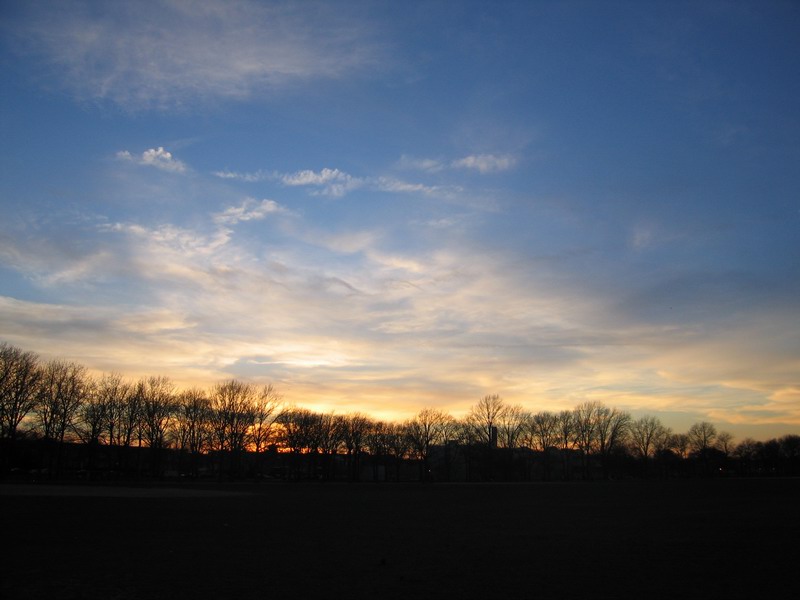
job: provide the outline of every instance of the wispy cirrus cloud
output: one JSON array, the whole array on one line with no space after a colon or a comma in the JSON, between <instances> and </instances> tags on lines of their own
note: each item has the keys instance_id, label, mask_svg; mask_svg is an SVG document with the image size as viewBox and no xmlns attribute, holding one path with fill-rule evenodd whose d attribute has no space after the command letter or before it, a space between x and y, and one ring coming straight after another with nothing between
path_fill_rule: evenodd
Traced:
<instances>
[{"instance_id":1,"label":"wispy cirrus cloud","mask_svg":"<svg viewBox=\"0 0 800 600\"><path fill-rule=\"evenodd\" d=\"M357 177L336 168L324 168L318 171L307 169L286 173L259 170L254 172L216 171L211 173L218 178L253 183L264 181L274 181L288 187L307 187L312 189L315 195L341 197L350 192L360 189L389 193L398 193L421 194L431 196L448 197L463 191L459 186L439 186L407 181L387 176Z\"/></svg>"},{"instance_id":2,"label":"wispy cirrus cloud","mask_svg":"<svg viewBox=\"0 0 800 600\"><path fill-rule=\"evenodd\" d=\"M361 187L365 184L365 180L348 174L337 169L324 168L320 171L304 170L277 176L281 183L287 186L310 186L318 189L320 194L340 197L350 191Z\"/></svg>"},{"instance_id":3,"label":"wispy cirrus cloud","mask_svg":"<svg viewBox=\"0 0 800 600\"><path fill-rule=\"evenodd\" d=\"M448 164L446 161L428 158L417 158L403 154L397 163L398 168L406 170L417 170L432 173L437 173L447 168Z\"/></svg>"},{"instance_id":4,"label":"wispy cirrus cloud","mask_svg":"<svg viewBox=\"0 0 800 600\"><path fill-rule=\"evenodd\" d=\"M41 2L24 6L7 25L7 33L15 39L17 51L38 58L46 73L41 82L51 80L81 100L109 101L128 110L159 109L185 110L189 104L220 99L246 99L258 93L278 89L292 82L320 78L335 78L376 63L382 51L375 41L373 28L362 22L362 17L323 3L305 3L302 8L289 3L265 3L247 0L236 2L205 0L187 3L156 0L143 7L125 3Z\"/></svg>"},{"instance_id":5,"label":"wispy cirrus cloud","mask_svg":"<svg viewBox=\"0 0 800 600\"><path fill-rule=\"evenodd\" d=\"M398 168L402 169L423 171L429 173L438 173L446 170L457 169L464 169L473 170L483 174L495 173L510 170L518 164L518 158L510 154L487 154L474 154L451 160L426 158L417 158L403 154L397 164Z\"/></svg>"},{"instance_id":6,"label":"wispy cirrus cloud","mask_svg":"<svg viewBox=\"0 0 800 600\"><path fill-rule=\"evenodd\" d=\"M276 179L276 173L272 172L268 172L260 170L255 172L239 172L227 170L220 170L218 171L213 171L212 175L218 178L251 183Z\"/></svg>"},{"instance_id":7,"label":"wispy cirrus cloud","mask_svg":"<svg viewBox=\"0 0 800 600\"><path fill-rule=\"evenodd\" d=\"M363 178L355 177L336 168L324 168L318 171L306 169L288 173L260 170L253 172L239 172L227 170L216 171L212 172L213 176L223 179L241 181L247 183L255 183L263 181L273 181L289 187L308 187L315 188L317 194L338 197L342 196L349 191L362 187L367 180Z\"/></svg>"},{"instance_id":8,"label":"wispy cirrus cloud","mask_svg":"<svg viewBox=\"0 0 800 600\"><path fill-rule=\"evenodd\" d=\"M214 220L217 224L226 225L234 225L242 221L261 220L270 214L287 213L287 209L276 202L272 200L266 199L259 201L248 197L240 206L230 206L223 211L214 215Z\"/></svg>"},{"instance_id":9,"label":"wispy cirrus cloud","mask_svg":"<svg viewBox=\"0 0 800 600\"><path fill-rule=\"evenodd\" d=\"M516 158L510 155L477 154L468 156L454 160L450 164L452 168L476 170L482 174L504 171L511 169L516 165Z\"/></svg>"},{"instance_id":10,"label":"wispy cirrus cloud","mask_svg":"<svg viewBox=\"0 0 800 600\"><path fill-rule=\"evenodd\" d=\"M172 153L166 150L162 147L147 149L139 155L135 155L126 150L117 152L116 156L119 160L132 162L139 165L146 166L151 166L163 171L177 173L185 173L188 169L187 165L183 162L175 158Z\"/></svg>"}]
</instances>

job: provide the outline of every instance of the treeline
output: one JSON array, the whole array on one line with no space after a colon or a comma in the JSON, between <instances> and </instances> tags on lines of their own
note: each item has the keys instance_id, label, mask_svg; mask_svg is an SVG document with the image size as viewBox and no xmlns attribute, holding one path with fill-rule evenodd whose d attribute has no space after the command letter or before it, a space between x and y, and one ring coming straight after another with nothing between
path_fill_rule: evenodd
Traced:
<instances>
[{"instance_id":1,"label":"treeline","mask_svg":"<svg viewBox=\"0 0 800 600\"><path fill-rule=\"evenodd\" d=\"M584 402L571 410L530 412L518 405L509 405L496 395L485 395L460 419L435 408L425 408L404 422L382 422L359 413L347 414L320 413L285 404L273 385L258 386L232 379L206 389L177 390L167 377L148 377L132 382L115 373L91 376L83 365L57 360L44 362L35 354L4 343L0 345L0 449L4 476L44 478L274 477L300 479L401 481L405 480L444 481L608 479L618 477L665 477L739 475L800 475L800 436L790 435L764 442L747 439L735 443L732 435L707 422L694 423L686 433L675 433L652 415L634 419L629 413L597 402Z\"/></svg>"}]
</instances>

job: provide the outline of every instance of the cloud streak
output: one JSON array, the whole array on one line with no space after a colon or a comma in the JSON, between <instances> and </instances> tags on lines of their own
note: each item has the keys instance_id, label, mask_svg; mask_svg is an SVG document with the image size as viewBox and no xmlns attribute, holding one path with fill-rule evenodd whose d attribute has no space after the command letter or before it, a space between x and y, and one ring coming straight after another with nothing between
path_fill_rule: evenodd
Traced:
<instances>
[{"instance_id":1,"label":"cloud streak","mask_svg":"<svg viewBox=\"0 0 800 600\"><path fill-rule=\"evenodd\" d=\"M228 207L223 211L214 215L214 221L219 224L224 225L235 225L240 222L258 220L264 219L267 215L274 214L288 214L287 209L276 202L268 199L257 201L251 198L247 198L241 205Z\"/></svg>"},{"instance_id":2,"label":"cloud streak","mask_svg":"<svg viewBox=\"0 0 800 600\"><path fill-rule=\"evenodd\" d=\"M451 198L465 191L460 186L447 186L431 185L415 182L410 182L388 176L357 177L335 168L324 168L318 171L306 169L288 173L272 172L261 170L253 172L219 171L211 172L216 177L226 180L233 180L249 183L268 181L277 182L286 187L307 187L313 190L312 194L340 198L357 189L389 193L417 194L447 198Z\"/></svg>"},{"instance_id":3,"label":"cloud streak","mask_svg":"<svg viewBox=\"0 0 800 600\"><path fill-rule=\"evenodd\" d=\"M512 168L516 165L516 159L508 155L478 154L480 155L471 155L455 160L451 162L451 167L458 169L466 169L475 170L482 174L494 173L508 170Z\"/></svg>"},{"instance_id":4,"label":"cloud streak","mask_svg":"<svg viewBox=\"0 0 800 600\"><path fill-rule=\"evenodd\" d=\"M518 163L517 157L509 154L496 155L487 153L470 155L448 161L444 160L427 158L415 158L403 155L398 163L398 167L402 169L417 170L429 173L439 173L446 170L472 170L484 174L497 173L513 169Z\"/></svg>"},{"instance_id":5,"label":"cloud streak","mask_svg":"<svg viewBox=\"0 0 800 600\"><path fill-rule=\"evenodd\" d=\"M294 82L322 78L336 78L374 64L381 51L363 24L325 3L299 8L289 3L231 2L204 0L188 3L159 0L148 3L146 9L125 3L44 2L24 7L23 18L10 24L8 33L16 38L19 51L37 57L49 70L49 75L80 99L109 101L129 110L165 109L182 110L190 103L227 99L245 99L262 92L276 90Z\"/></svg>"}]
</instances>

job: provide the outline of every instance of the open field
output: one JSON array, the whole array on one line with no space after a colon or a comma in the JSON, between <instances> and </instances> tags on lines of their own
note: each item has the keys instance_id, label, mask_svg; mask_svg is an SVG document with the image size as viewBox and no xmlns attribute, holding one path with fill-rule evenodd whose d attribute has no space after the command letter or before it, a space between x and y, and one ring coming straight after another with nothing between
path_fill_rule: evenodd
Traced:
<instances>
[{"instance_id":1,"label":"open field","mask_svg":"<svg viewBox=\"0 0 800 600\"><path fill-rule=\"evenodd\" d=\"M0 485L5 556L1 563L3 598L101 598L105 600L136 598L496 598L500 597L553 598L718 598L795 597L800 590L797 570L800 529L800 479L706 481L452 485L292 484L178 489L162 487L117 488Z\"/></svg>"}]
</instances>

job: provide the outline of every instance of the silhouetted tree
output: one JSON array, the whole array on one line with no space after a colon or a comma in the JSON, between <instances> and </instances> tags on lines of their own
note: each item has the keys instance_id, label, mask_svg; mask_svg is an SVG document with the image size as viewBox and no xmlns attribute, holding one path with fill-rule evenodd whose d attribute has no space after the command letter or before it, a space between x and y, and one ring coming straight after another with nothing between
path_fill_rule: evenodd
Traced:
<instances>
[{"instance_id":1,"label":"silhouetted tree","mask_svg":"<svg viewBox=\"0 0 800 600\"><path fill-rule=\"evenodd\" d=\"M322 455L324 464L323 477L326 479L335 479L335 458L339 450L343 443L344 429L344 417L340 415L335 415L331 413L320 415L319 425L320 429L319 444L319 449Z\"/></svg>"},{"instance_id":2,"label":"silhouetted tree","mask_svg":"<svg viewBox=\"0 0 800 600\"><path fill-rule=\"evenodd\" d=\"M42 370L42 375L38 388L36 411L45 440L57 442L55 460L55 476L59 476L64 443L68 433L72 428L80 407L85 397L87 385L86 368L75 363L54 360L45 364Z\"/></svg>"},{"instance_id":3,"label":"silhouetted tree","mask_svg":"<svg viewBox=\"0 0 800 600\"><path fill-rule=\"evenodd\" d=\"M450 415L440 410L432 408L424 408L405 424L405 428L409 441L409 446L413 450L414 456L421 461L421 479L428 482L431 478L430 457L431 448L435 445L443 444L445 440L446 428L453 419Z\"/></svg>"},{"instance_id":4,"label":"silhouetted tree","mask_svg":"<svg viewBox=\"0 0 800 600\"><path fill-rule=\"evenodd\" d=\"M99 393L98 381L87 377L86 390L84 400L78 409L76 418L73 428L76 433L87 449L87 462L86 467L91 474L95 467L95 459L97 452L97 448L100 444L105 431L106 415L106 405Z\"/></svg>"},{"instance_id":5,"label":"silhouetted tree","mask_svg":"<svg viewBox=\"0 0 800 600\"><path fill-rule=\"evenodd\" d=\"M502 448L512 450L520 446L528 415L520 405L514 405L512 406L506 406L498 415L497 423L498 435L498 445Z\"/></svg>"},{"instance_id":6,"label":"silhouetted tree","mask_svg":"<svg viewBox=\"0 0 800 600\"><path fill-rule=\"evenodd\" d=\"M470 425L470 427L474 438L477 443L492 447L496 445L497 439L497 428L501 415L505 408L503 401L497 394L483 396L476 404L471 407L465 421Z\"/></svg>"},{"instance_id":7,"label":"silhouetted tree","mask_svg":"<svg viewBox=\"0 0 800 600\"><path fill-rule=\"evenodd\" d=\"M350 473L351 480L356 481L360 479L361 456L365 447L366 435L371 425L371 419L360 413L354 413L345 416L342 424L343 442L347 453L350 469Z\"/></svg>"},{"instance_id":8,"label":"silhouetted tree","mask_svg":"<svg viewBox=\"0 0 800 600\"><path fill-rule=\"evenodd\" d=\"M198 474L198 457L209 449L211 434L211 403L204 390L193 388L182 392L177 396L175 419L175 432L177 447L189 456L189 472L195 478Z\"/></svg>"},{"instance_id":9,"label":"silhouetted tree","mask_svg":"<svg viewBox=\"0 0 800 600\"><path fill-rule=\"evenodd\" d=\"M614 408L609 408L601 405L597 410L595 415L596 421L596 429L597 451L600 457L604 478L608 479L610 475L610 459L613 453L623 448L628 434L631 418L629 414Z\"/></svg>"},{"instance_id":10,"label":"silhouetted tree","mask_svg":"<svg viewBox=\"0 0 800 600\"><path fill-rule=\"evenodd\" d=\"M156 477L161 476L161 462L163 449L167 447L169 442L168 437L175 414L174 385L166 376L152 376L140 381L137 385L137 394L141 399L141 412L142 436L150 450L151 466L151 474Z\"/></svg>"},{"instance_id":11,"label":"silhouetted tree","mask_svg":"<svg viewBox=\"0 0 800 600\"><path fill-rule=\"evenodd\" d=\"M262 387L255 396L253 402L253 421L250 433L250 441L256 454L262 452L268 447L271 440L273 426L281 413L282 401L280 394L276 391L271 383Z\"/></svg>"},{"instance_id":12,"label":"silhouetted tree","mask_svg":"<svg viewBox=\"0 0 800 600\"><path fill-rule=\"evenodd\" d=\"M528 445L532 450L544 451L549 448L557 446L559 441L558 422L558 416L552 412L544 411L529 415L527 421L527 427Z\"/></svg>"},{"instance_id":13,"label":"silhouetted tree","mask_svg":"<svg viewBox=\"0 0 800 600\"><path fill-rule=\"evenodd\" d=\"M681 459L687 459L690 448L690 440L688 434L675 433L670 436L669 441L669 448L677 454Z\"/></svg>"},{"instance_id":14,"label":"silhouetted tree","mask_svg":"<svg viewBox=\"0 0 800 600\"><path fill-rule=\"evenodd\" d=\"M734 438L732 434L726 431L722 431L718 433L716 439L715 446L726 456L730 455L734 447L733 442Z\"/></svg>"},{"instance_id":15,"label":"silhouetted tree","mask_svg":"<svg viewBox=\"0 0 800 600\"><path fill-rule=\"evenodd\" d=\"M714 425L708 422L704 421L693 424L687 433L689 444L694 455L700 460L703 472L706 475L710 474L710 452L715 446L717 435L717 431Z\"/></svg>"},{"instance_id":16,"label":"silhouetted tree","mask_svg":"<svg viewBox=\"0 0 800 600\"><path fill-rule=\"evenodd\" d=\"M558 416L552 412L542 411L528 417L526 424L527 429L526 436L528 447L541 453L542 465L543 472L542 475L545 480L550 479L550 463L549 459L550 449L558 446L559 440L559 425Z\"/></svg>"},{"instance_id":17,"label":"silhouetted tree","mask_svg":"<svg viewBox=\"0 0 800 600\"><path fill-rule=\"evenodd\" d=\"M687 433L690 446L693 452L700 454L708 450L714 446L717 436L717 432L715 426L708 422L703 421L693 424Z\"/></svg>"},{"instance_id":18,"label":"silhouetted tree","mask_svg":"<svg viewBox=\"0 0 800 600\"><path fill-rule=\"evenodd\" d=\"M575 446L576 435L575 418L573 411L568 410L564 410L559 412L557 416L558 422L557 430L559 447L561 451L562 459L563 475L564 479L571 479L570 460L570 452Z\"/></svg>"},{"instance_id":19,"label":"silhouetted tree","mask_svg":"<svg viewBox=\"0 0 800 600\"><path fill-rule=\"evenodd\" d=\"M753 473L758 450L758 443L751 438L745 438L735 446L732 453L738 462L740 475L749 475Z\"/></svg>"},{"instance_id":20,"label":"silhouetted tree","mask_svg":"<svg viewBox=\"0 0 800 600\"><path fill-rule=\"evenodd\" d=\"M580 450L583 470L583 476L586 480L591 477L589 466L589 458L597 441L598 412L602 409L602 404L595 401L589 401L578 405L573 409L574 427L576 446Z\"/></svg>"},{"instance_id":21,"label":"silhouetted tree","mask_svg":"<svg viewBox=\"0 0 800 600\"><path fill-rule=\"evenodd\" d=\"M25 417L35 409L37 400L37 388L42 375L37 355L31 352L25 352L16 347L3 343L0 346L0 437L9 439L13 443L17 436L18 428Z\"/></svg>"},{"instance_id":22,"label":"silhouetted tree","mask_svg":"<svg viewBox=\"0 0 800 600\"><path fill-rule=\"evenodd\" d=\"M126 431L125 423L126 405L131 394L131 385L123 380L120 374L114 373L100 375L102 376L94 382L93 392L98 402L102 405L103 425L103 434L109 445L125 445ZM132 431L126 438L129 445Z\"/></svg>"},{"instance_id":23,"label":"silhouetted tree","mask_svg":"<svg viewBox=\"0 0 800 600\"><path fill-rule=\"evenodd\" d=\"M303 470L301 460L304 455L316 453L322 439L322 416L307 409L292 407L282 412L278 420L280 427L280 439L283 446L291 452L292 465L291 478L301 477ZM307 474L311 475L312 461L306 460L308 468Z\"/></svg>"},{"instance_id":24,"label":"silhouetted tree","mask_svg":"<svg viewBox=\"0 0 800 600\"><path fill-rule=\"evenodd\" d=\"M282 445L291 452L298 454L303 452L307 447L309 438L307 428L308 421L312 413L307 409L296 407L289 407L279 417L278 422L280 425L280 440Z\"/></svg>"},{"instance_id":25,"label":"silhouetted tree","mask_svg":"<svg viewBox=\"0 0 800 600\"><path fill-rule=\"evenodd\" d=\"M147 377L132 385L113 372L92 379L81 365L56 360L42 364L34 354L0 342L0 451L5 469L12 464L10 454L16 446L25 448L24 464L54 467L57 475L68 457L73 468L82 463L94 472L93 456L138 456L140 473L143 459L151 458L151 474L159 476L162 451L175 444L177 464L185 465L187 452L192 458L191 472L196 474L199 455L213 451L230 466L217 472L238 473L235 457L244 457L247 450L255 451L257 460L246 463L252 468L261 454L282 445L293 457L294 473L329 479L335 477L338 452L345 451L348 477L356 481L361 473L361 456L368 450L376 479L382 479L384 470L400 480L402 460L412 457L418 460L423 480L435 475L449 481L455 458L465 458L462 467L467 480L494 478L494 465L507 465L506 472L497 472L508 479L520 477L520 445L530 449L529 476L533 477L540 452L544 479L550 476L548 457L560 450L565 480L572 475L572 456L581 456L584 478L589 478L598 464L607 478L614 468L631 465L630 456L638 457L646 468L650 460L666 475L723 472L734 465L740 474L800 475L800 436L792 434L760 443L748 438L735 445L732 435L707 422L694 423L686 434L675 434L650 415L633 421L628 413L596 402L586 402L557 414L544 411L531 415L518 406L506 406L497 394L482 397L460 421L438 410L426 408L405 423L376 422L360 413L341 416L294 408L284 411L280 397L271 384L260 388L233 379L218 384L209 391L190 389L175 395L173 385L167 377ZM31 438L13 443L27 418L33 425ZM119 450L111 453L97 450L104 443ZM117 459L124 472L130 462ZM67 451L65 443L81 441Z\"/></svg>"},{"instance_id":26,"label":"silhouetted tree","mask_svg":"<svg viewBox=\"0 0 800 600\"><path fill-rule=\"evenodd\" d=\"M640 418L632 421L629 428L630 434L630 443L636 455L642 460L644 473L647 474L649 461L656 452L662 449L666 443L666 439L668 436L668 431L657 417L651 416L644 416Z\"/></svg>"},{"instance_id":27,"label":"silhouetted tree","mask_svg":"<svg viewBox=\"0 0 800 600\"><path fill-rule=\"evenodd\" d=\"M378 481L385 480L386 476L386 463L388 456L388 437L389 425L383 421L374 421L367 433L366 438L366 443L367 449L370 455L373 471L372 477L373 481Z\"/></svg>"},{"instance_id":28,"label":"silhouetted tree","mask_svg":"<svg viewBox=\"0 0 800 600\"><path fill-rule=\"evenodd\" d=\"M407 458L411 448L407 431L406 424L390 423L387 427L387 450L391 458L395 468L395 480L399 481L401 477L401 469L402 461Z\"/></svg>"},{"instance_id":29,"label":"silhouetted tree","mask_svg":"<svg viewBox=\"0 0 800 600\"><path fill-rule=\"evenodd\" d=\"M787 465L784 470L784 474L789 475L796 475L800 474L800 435L788 434L778 439L781 455Z\"/></svg>"},{"instance_id":30,"label":"silhouetted tree","mask_svg":"<svg viewBox=\"0 0 800 600\"><path fill-rule=\"evenodd\" d=\"M105 414L106 406L99 392L98 382L92 379L87 377L85 396L77 412L77 417L74 424L74 430L83 443L91 445L98 445L105 432L106 416Z\"/></svg>"},{"instance_id":31,"label":"silhouetted tree","mask_svg":"<svg viewBox=\"0 0 800 600\"><path fill-rule=\"evenodd\" d=\"M232 452L241 452L246 447L248 434L254 422L253 403L256 391L252 385L235 380L228 380L214 386L211 392L211 406L212 410L211 419L215 449Z\"/></svg>"},{"instance_id":32,"label":"silhouetted tree","mask_svg":"<svg viewBox=\"0 0 800 600\"><path fill-rule=\"evenodd\" d=\"M256 455L256 472L261 475L263 454L273 441L274 431L274 426L280 415L283 408L281 396L271 383L263 386L258 392L254 399L253 408L253 421L249 436L250 443Z\"/></svg>"}]
</instances>

